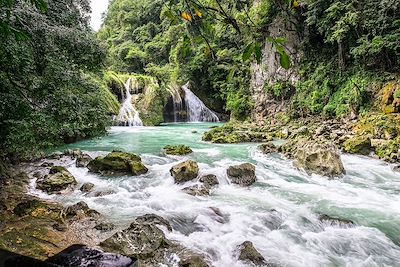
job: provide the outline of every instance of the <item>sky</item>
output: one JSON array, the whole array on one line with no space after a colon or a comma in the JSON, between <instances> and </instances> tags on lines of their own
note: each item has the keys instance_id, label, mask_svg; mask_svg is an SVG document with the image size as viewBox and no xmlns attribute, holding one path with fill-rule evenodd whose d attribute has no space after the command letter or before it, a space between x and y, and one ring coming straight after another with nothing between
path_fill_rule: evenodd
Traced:
<instances>
[{"instance_id":1,"label":"sky","mask_svg":"<svg viewBox=\"0 0 400 267\"><path fill-rule=\"evenodd\" d=\"M109 0L91 0L91 6L92 10L91 19L91 26L93 29L93 30L97 31L100 29L102 21L101 20L101 16L107 9L108 4Z\"/></svg>"}]
</instances>

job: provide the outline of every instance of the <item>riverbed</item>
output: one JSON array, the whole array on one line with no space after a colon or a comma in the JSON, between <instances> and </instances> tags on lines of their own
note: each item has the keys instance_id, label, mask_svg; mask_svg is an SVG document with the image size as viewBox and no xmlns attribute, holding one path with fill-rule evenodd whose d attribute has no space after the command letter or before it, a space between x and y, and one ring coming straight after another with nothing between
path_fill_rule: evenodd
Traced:
<instances>
[{"instance_id":1,"label":"riverbed","mask_svg":"<svg viewBox=\"0 0 400 267\"><path fill-rule=\"evenodd\" d=\"M62 152L65 148L79 148L93 157L104 155L113 150L122 150L140 155L149 172L140 176L103 177L89 172L86 168L76 168L72 162L68 169L80 184L90 182L96 184L96 190L112 192L107 195L96 197L85 195L78 189L67 195L47 195L32 188L31 193L46 199L51 199L67 205L74 204L79 201L84 201L92 208L107 216L109 220L118 225L128 225L135 217L152 212L167 219L173 226L173 232L166 232L167 237L195 251L206 255L215 266L249 266L238 261L235 253L237 245L250 240L267 261L283 266L400 266L400 174L392 171L393 165L364 156L341 155L347 173L343 178L331 180L317 175L310 176L294 167L291 161L278 154L265 155L257 149L258 144L213 144L201 141L202 134L217 123L187 123L183 124L168 124L158 127L113 127L105 137L88 140L59 148ZM213 189L210 196L201 197L188 195L181 190L197 182L189 182L183 185L177 185L169 172L171 167L187 159L198 161L201 175L216 174L220 184ZM226 175L228 166L248 162L256 165L257 182L249 187L240 187L229 182ZM164 145L187 144L194 152L187 156L165 156L160 152ZM318 219L321 214L354 221L355 225L336 224Z\"/></svg>"}]
</instances>

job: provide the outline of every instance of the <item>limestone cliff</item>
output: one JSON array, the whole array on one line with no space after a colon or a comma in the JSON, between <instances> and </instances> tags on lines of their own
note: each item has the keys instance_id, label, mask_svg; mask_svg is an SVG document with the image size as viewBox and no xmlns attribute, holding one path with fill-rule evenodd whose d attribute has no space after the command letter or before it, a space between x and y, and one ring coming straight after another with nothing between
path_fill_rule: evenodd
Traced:
<instances>
[{"instance_id":1,"label":"limestone cliff","mask_svg":"<svg viewBox=\"0 0 400 267\"><path fill-rule=\"evenodd\" d=\"M265 43L262 53L263 54L261 63L257 64L256 62L252 63L251 70L251 82L250 89L255 103L255 107L252 113L252 120L262 125L264 120L267 117L272 116L281 111L283 111L288 103L288 99L284 97L277 99L265 90L266 86L272 86L274 83L282 81L286 82L294 86L299 79L298 65L302 54L300 46L302 38L295 28L296 24L296 21L289 21L282 16L277 16L272 22L268 29L267 35L274 38L282 37L285 38L285 49L291 60L291 68L286 70L280 66L278 55L270 42L265 42Z\"/></svg>"}]
</instances>

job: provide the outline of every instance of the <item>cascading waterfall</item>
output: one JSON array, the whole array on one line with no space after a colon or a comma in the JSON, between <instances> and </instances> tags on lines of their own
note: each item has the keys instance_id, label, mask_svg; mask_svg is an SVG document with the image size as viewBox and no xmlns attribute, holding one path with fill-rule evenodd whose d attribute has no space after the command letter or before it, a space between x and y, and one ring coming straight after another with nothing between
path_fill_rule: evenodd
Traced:
<instances>
[{"instance_id":1,"label":"cascading waterfall","mask_svg":"<svg viewBox=\"0 0 400 267\"><path fill-rule=\"evenodd\" d=\"M190 122L219 122L219 118L218 117L215 113L205 106L205 105L189 88L189 83L188 83L181 87L182 88L185 94L185 103L187 114L187 121Z\"/></svg>"},{"instance_id":2,"label":"cascading waterfall","mask_svg":"<svg viewBox=\"0 0 400 267\"><path fill-rule=\"evenodd\" d=\"M173 108L174 122L178 122L179 118L179 113L182 109L183 111L183 102L181 96L179 92L179 87L171 85L172 86L169 86L168 90L170 93L172 97L173 103Z\"/></svg>"},{"instance_id":3,"label":"cascading waterfall","mask_svg":"<svg viewBox=\"0 0 400 267\"><path fill-rule=\"evenodd\" d=\"M123 96L123 103L120 110L118 115L115 120L121 124L125 126L143 126L143 122L140 118L139 113L135 108L132 102L132 97L131 90L133 90L133 93L136 94L139 92L138 83L135 79L131 78L130 78L126 81L125 86L125 96Z\"/></svg>"}]
</instances>

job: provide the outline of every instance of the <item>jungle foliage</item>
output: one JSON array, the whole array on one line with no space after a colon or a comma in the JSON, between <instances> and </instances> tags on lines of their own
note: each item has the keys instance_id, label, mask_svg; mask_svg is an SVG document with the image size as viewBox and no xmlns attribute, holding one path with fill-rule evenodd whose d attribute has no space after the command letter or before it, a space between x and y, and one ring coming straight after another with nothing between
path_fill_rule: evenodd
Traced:
<instances>
[{"instance_id":1,"label":"jungle foliage","mask_svg":"<svg viewBox=\"0 0 400 267\"><path fill-rule=\"evenodd\" d=\"M110 119L109 114L115 111L118 104L101 79L101 69L105 56L105 51L99 44L88 25L90 6L88 1L82 0L55 1L51 0L44 2L40 0L29 1L15 0L0 1L0 17L1 21L0 34L0 144L1 156L6 156L10 158L27 158L35 156L44 149L67 142L72 142L79 139L98 135L104 133Z\"/></svg>"}]
</instances>

